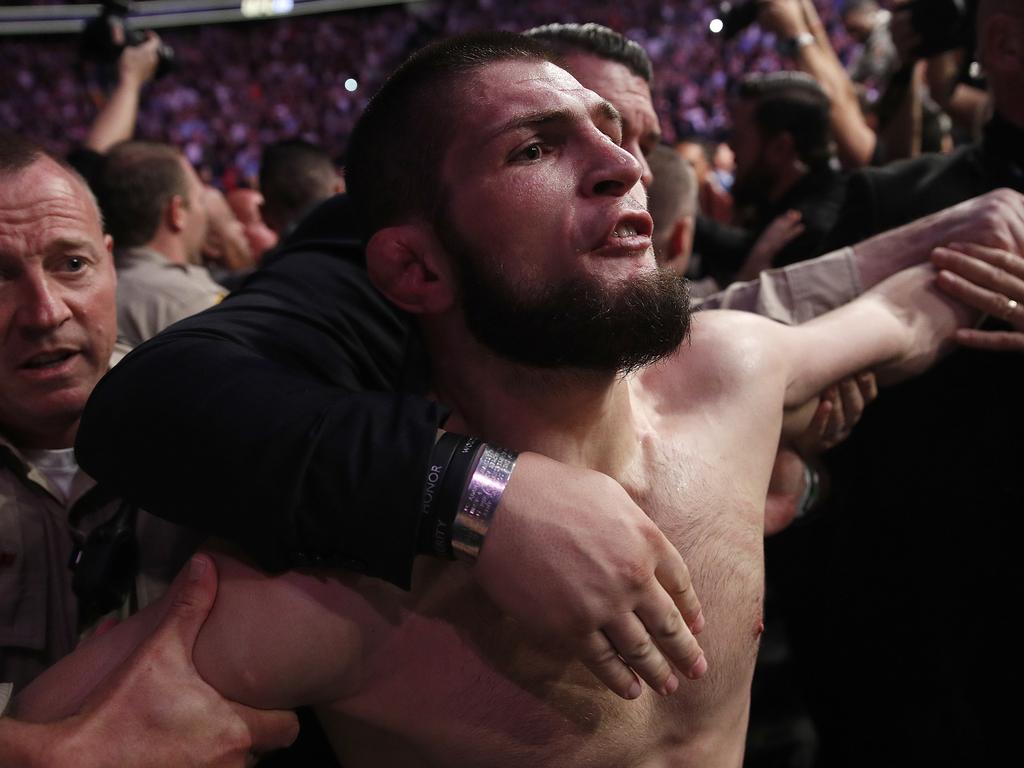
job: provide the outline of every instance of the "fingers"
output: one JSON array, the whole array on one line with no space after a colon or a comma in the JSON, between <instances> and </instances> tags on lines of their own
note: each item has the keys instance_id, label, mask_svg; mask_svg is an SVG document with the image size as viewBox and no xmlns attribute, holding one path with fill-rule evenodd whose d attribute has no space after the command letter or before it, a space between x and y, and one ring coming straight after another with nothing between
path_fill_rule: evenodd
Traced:
<instances>
[{"instance_id":1,"label":"fingers","mask_svg":"<svg viewBox=\"0 0 1024 768\"><path fill-rule=\"evenodd\" d=\"M831 421L833 413L838 403L838 394L837 390L834 386L828 388L821 396L818 405L812 418L807 428L806 433L818 440L825 435Z\"/></svg>"},{"instance_id":2,"label":"fingers","mask_svg":"<svg viewBox=\"0 0 1024 768\"><path fill-rule=\"evenodd\" d=\"M945 292L964 303L994 317L1002 319L1013 324L1016 328L1024 329L1024 311L1018 301L1009 299L1005 294L983 288L950 271L942 270L937 277L937 285Z\"/></svg>"},{"instance_id":3,"label":"fingers","mask_svg":"<svg viewBox=\"0 0 1024 768\"><path fill-rule=\"evenodd\" d=\"M934 264L941 269L956 273L979 287L1000 293L1009 298L1024 302L1024 259L1004 250L973 244L956 244L946 248L938 248L933 252L932 259Z\"/></svg>"},{"instance_id":4,"label":"fingers","mask_svg":"<svg viewBox=\"0 0 1024 768\"><path fill-rule=\"evenodd\" d=\"M703 675L708 666L694 633L703 629L703 614L699 612L694 623L697 629L692 631L675 603L665 591L658 590L651 593L650 597L636 608L635 615L650 640L659 650L662 657L677 670L681 671L687 678L696 679ZM632 662L632 658L623 654L628 663L657 690L664 693L671 693L652 683L645 671ZM623 653L623 648L613 639L613 643ZM663 678L656 676L659 683Z\"/></svg>"},{"instance_id":5,"label":"fingers","mask_svg":"<svg viewBox=\"0 0 1024 768\"><path fill-rule=\"evenodd\" d=\"M251 741L251 753L262 754L289 746L295 741L299 732L299 721L294 712L286 711L256 709L233 703L232 707L245 724L248 730Z\"/></svg>"},{"instance_id":6,"label":"fingers","mask_svg":"<svg viewBox=\"0 0 1024 768\"><path fill-rule=\"evenodd\" d=\"M624 699L635 699L640 696L642 689L641 684L635 673L622 661L606 635L599 631L588 634L583 640L582 647L578 649L577 654L587 667L605 686Z\"/></svg>"},{"instance_id":7,"label":"fingers","mask_svg":"<svg viewBox=\"0 0 1024 768\"><path fill-rule=\"evenodd\" d=\"M860 389L862 397L866 406L878 398L877 377L871 372L863 372L856 376L858 386Z\"/></svg>"},{"instance_id":8,"label":"fingers","mask_svg":"<svg viewBox=\"0 0 1024 768\"><path fill-rule=\"evenodd\" d=\"M704 628L704 619L700 602L693 587L688 569L680 553L666 541L662 558L655 570L655 579L679 610L687 626L696 634Z\"/></svg>"},{"instance_id":9,"label":"fingers","mask_svg":"<svg viewBox=\"0 0 1024 768\"><path fill-rule=\"evenodd\" d=\"M156 633L170 632L178 636L186 649L192 649L196 638L212 607L216 596L217 584L216 570L212 558L204 554L197 554L192 557L189 563L176 579L171 589L174 593L174 599Z\"/></svg>"},{"instance_id":10,"label":"fingers","mask_svg":"<svg viewBox=\"0 0 1024 768\"><path fill-rule=\"evenodd\" d=\"M694 634L700 632L704 625L702 609L691 583L688 570L677 551L669 546L664 559L637 604L634 612L621 615L603 627L602 631L589 634L585 639L580 655L586 665L608 687L623 698L632 699L640 695L641 687L637 676L662 695L669 695L678 688L679 681L674 670L680 670L692 680L700 677L707 671L707 662Z\"/></svg>"},{"instance_id":11,"label":"fingers","mask_svg":"<svg viewBox=\"0 0 1024 768\"><path fill-rule=\"evenodd\" d=\"M669 695L677 689L679 682L667 660L654 643L646 628L636 614L627 614L614 621L604 629L604 633L623 661L629 667L654 690L663 695Z\"/></svg>"},{"instance_id":12,"label":"fingers","mask_svg":"<svg viewBox=\"0 0 1024 768\"><path fill-rule=\"evenodd\" d=\"M974 348L993 351L1011 351L1024 352L1024 333L1010 332L983 331L971 329L961 329L956 332L955 337L956 341L962 345Z\"/></svg>"}]
</instances>

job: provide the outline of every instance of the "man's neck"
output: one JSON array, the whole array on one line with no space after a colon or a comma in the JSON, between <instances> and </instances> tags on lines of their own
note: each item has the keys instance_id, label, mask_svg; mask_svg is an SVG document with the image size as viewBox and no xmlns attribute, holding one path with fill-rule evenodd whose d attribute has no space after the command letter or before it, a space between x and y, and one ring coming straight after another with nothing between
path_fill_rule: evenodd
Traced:
<instances>
[{"instance_id":1,"label":"man's neck","mask_svg":"<svg viewBox=\"0 0 1024 768\"><path fill-rule=\"evenodd\" d=\"M185 265L189 263L188 256L183 245L179 239L161 230L144 248L157 252L170 262L174 264Z\"/></svg>"},{"instance_id":2,"label":"man's neck","mask_svg":"<svg viewBox=\"0 0 1024 768\"><path fill-rule=\"evenodd\" d=\"M59 450L73 447L79 424L79 419L75 418L71 423L65 422L51 425L44 431L28 433L15 430L8 427L0 427L0 433L9 443L20 451L31 450Z\"/></svg>"},{"instance_id":3,"label":"man's neck","mask_svg":"<svg viewBox=\"0 0 1024 768\"><path fill-rule=\"evenodd\" d=\"M432 354L435 389L439 399L455 411L447 426L448 430L478 435L497 445L518 451L531 450L570 464L587 467L618 477L633 462L645 430L634 406L636 383L619 375L570 369L549 370L512 363L483 350L474 343L477 354L452 355Z\"/></svg>"}]
</instances>

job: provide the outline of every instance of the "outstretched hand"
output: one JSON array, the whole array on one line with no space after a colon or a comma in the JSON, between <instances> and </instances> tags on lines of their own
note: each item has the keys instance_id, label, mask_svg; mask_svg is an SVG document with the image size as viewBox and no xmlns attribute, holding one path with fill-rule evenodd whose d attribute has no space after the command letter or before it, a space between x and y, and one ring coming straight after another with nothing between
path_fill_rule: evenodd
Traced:
<instances>
[{"instance_id":1,"label":"outstretched hand","mask_svg":"<svg viewBox=\"0 0 1024 768\"><path fill-rule=\"evenodd\" d=\"M253 765L260 754L289 745L299 733L295 713L252 709L226 700L200 678L192 662L192 648L214 602L217 584L214 564L208 556L197 554L173 585L174 599L156 630L85 702L80 713L62 723L67 737L55 745L51 766L127 765L139 768L178 765L220 767Z\"/></svg>"},{"instance_id":2,"label":"outstretched hand","mask_svg":"<svg viewBox=\"0 0 1024 768\"><path fill-rule=\"evenodd\" d=\"M678 673L695 680L706 672L707 663L695 637L705 621L682 556L616 481L601 473L562 464L535 453L522 453L504 494L475 568L478 582L496 604L539 639L564 644L610 689L627 700L641 695L641 678L662 695L672 694L680 684Z\"/></svg>"}]
</instances>

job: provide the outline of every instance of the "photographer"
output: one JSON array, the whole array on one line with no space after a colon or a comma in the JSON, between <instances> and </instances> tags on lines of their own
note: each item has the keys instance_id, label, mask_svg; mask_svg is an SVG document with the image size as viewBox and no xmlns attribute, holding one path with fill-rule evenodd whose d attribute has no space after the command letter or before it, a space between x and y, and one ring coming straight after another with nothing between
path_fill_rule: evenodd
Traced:
<instances>
[{"instance_id":1,"label":"photographer","mask_svg":"<svg viewBox=\"0 0 1024 768\"><path fill-rule=\"evenodd\" d=\"M99 171L103 155L116 144L131 139L135 131L142 90L146 83L167 73L172 68L174 53L155 32L131 29L126 26L125 19L131 5L121 0L107 0L100 15L86 25L80 43L80 56L83 63L92 61L98 66L99 80L105 91L105 102L90 129L83 147L72 152L68 160L92 187ZM108 83L116 74L116 80L110 88Z\"/></svg>"},{"instance_id":2,"label":"photographer","mask_svg":"<svg viewBox=\"0 0 1024 768\"><path fill-rule=\"evenodd\" d=\"M154 77L160 60L159 54L162 44L160 37L154 32L148 31L146 41L139 45L124 47L117 61L118 81L90 129L85 145L87 149L100 154L106 153L113 145L131 138L134 133L142 89L144 85Z\"/></svg>"}]
</instances>

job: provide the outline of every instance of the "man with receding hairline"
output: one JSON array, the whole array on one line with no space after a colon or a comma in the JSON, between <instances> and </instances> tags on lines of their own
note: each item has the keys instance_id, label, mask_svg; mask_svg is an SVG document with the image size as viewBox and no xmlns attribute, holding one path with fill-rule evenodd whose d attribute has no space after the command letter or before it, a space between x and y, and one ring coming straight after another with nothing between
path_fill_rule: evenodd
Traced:
<instances>
[{"instance_id":1,"label":"man with receding hairline","mask_svg":"<svg viewBox=\"0 0 1024 768\"><path fill-rule=\"evenodd\" d=\"M154 601L197 544L195 538L122 502L77 467L73 444L84 405L95 384L125 350L116 350L115 274L111 238L103 234L97 203L81 178L20 137L0 133L0 764L24 766L166 765L169 752L201 762L249 752L257 740L266 736L266 748L286 745L295 735L291 715L234 709L181 662L191 643L174 633L191 628L193 636L208 611L215 585L210 577L175 592L177 600L160 627L165 636L122 667L123 680L96 697L80 716L47 727L9 719L9 698L76 646L77 639L105 614L113 615ZM190 703L188 713L176 712L164 699L169 684ZM191 744L183 750L179 739L187 729Z\"/></svg>"}]
</instances>

